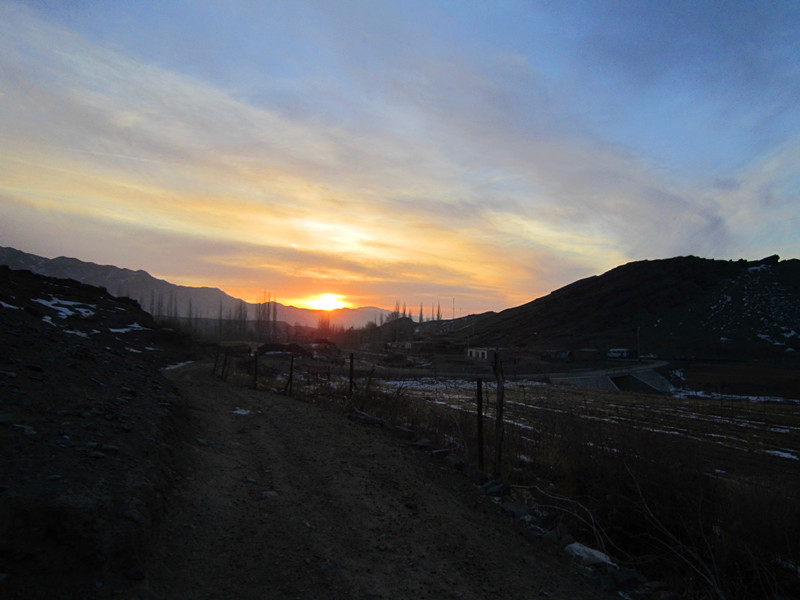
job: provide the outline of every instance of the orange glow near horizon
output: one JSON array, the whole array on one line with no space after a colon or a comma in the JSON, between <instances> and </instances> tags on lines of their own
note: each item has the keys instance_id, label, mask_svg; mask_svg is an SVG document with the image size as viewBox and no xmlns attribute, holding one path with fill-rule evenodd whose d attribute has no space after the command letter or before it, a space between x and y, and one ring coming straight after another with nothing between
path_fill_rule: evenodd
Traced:
<instances>
[{"instance_id":1,"label":"orange glow near horizon","mask_svg":"<svg viewBox=\"0 0 800 600\"><path fill-rule=\"evenodd\" d=\"M297 300L293 304L298 307L326 311L344 308L350 308L351 304L344 299L344 296L337 294L325 293Z\"/></svg>"}]
</instances>

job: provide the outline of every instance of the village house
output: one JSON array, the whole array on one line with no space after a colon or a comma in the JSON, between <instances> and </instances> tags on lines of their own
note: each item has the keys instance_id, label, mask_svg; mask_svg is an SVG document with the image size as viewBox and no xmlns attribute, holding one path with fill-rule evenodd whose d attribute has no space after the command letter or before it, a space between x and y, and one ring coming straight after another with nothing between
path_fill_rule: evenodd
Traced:
<instances>
[{"instance_id":1,"label":"village house","mask_svg":"<svg viewBox=\"0 0 800 600\"><path fill-rule=\"evenodd\" d=\"M467 354L468 358L478 360L489 360L492 350L488 348L482 347L477 347L475 348L467 348Z\"/></svg>"}]
</instances>

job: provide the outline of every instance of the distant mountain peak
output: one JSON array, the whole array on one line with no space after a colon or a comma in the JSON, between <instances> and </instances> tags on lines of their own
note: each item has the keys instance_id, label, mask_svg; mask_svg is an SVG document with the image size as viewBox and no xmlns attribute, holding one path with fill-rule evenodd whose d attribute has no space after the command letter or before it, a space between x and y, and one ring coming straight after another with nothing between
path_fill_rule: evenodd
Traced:
<instances>
[{"instance_id":1,"label":"distant mountain peak","mask_svg":"<svg viewBox=\"0 0 800 600\"><path fill-rule=\"evenodd\" d=\"M250 321L256 318L256 305L233 297L218 288L185 286L171 283L154 277L144 270L135 270L83 261L77 258L61 256L51 259L27 253L9 247L0 247L0 264L4 264L13 269L22 269L48 276L75 280L79 282L106 288L111 295L129 297L137 301L143 309L154 315L216 319L221 315L235 314L244 305ZM373 307L330 311L330 325L338 327L360 327L371 321L377 321L389 311ZM277 320L293 325L297 324L308 327L315 327L319 324L320 311L298 308L277 303Z\"/></svg>"}]
</instances>

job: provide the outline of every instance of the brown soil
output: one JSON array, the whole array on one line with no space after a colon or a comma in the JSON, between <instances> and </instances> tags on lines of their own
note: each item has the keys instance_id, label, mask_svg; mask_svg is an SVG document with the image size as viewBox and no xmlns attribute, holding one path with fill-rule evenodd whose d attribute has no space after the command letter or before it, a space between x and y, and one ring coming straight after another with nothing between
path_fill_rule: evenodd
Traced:
<instances>
[{"instance_id":1,"label":"brown soil","mask_svg":"<svg viewBox=\"0 0 800 600\"><path fill-rule=\"evenodd\" d=\"M197 363L169 372L185 403L176 455L179 482L168 500L165 522L155 538L152 557L142 566L145 578L133 595L139 598L519 598L542 597L573 599L603 597L597 583L587 579L557 544L525 538L475 483L430 453L388 431L288 397L231 386L211 377L211 364Z\"/></svg>"},{"instance_id":2,"label":"brown soil","mask_svg":"<svg viewBox=\"0 0 800 600\"><path fill-rule=\"evenodd\" d=\"M211 362L198 362L173 370L158 370L187 358L179 339L158 328L134 302L114 298L98 288L0 268L0 599L315 598L531 598L581 599L603 597L601 572L585 569L563 552L564 543L533 536L447 461L392 430L350 420L348 416L282 395L248 389L213 378Z\"/></svg>"}]
</instances>

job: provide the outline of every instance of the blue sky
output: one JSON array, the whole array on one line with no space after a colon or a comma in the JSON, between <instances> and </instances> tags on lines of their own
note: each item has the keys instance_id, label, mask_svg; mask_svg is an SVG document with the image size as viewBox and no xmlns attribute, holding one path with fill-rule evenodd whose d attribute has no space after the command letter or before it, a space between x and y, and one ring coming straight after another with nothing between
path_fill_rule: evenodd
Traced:
<instances>
[{"instance_id":1,"label":"blue sky","mask_svg":"<svg viewBox=\"0 0 800 600\"><path fill-rule=\"evenodd\" d=\"M800 171L800 6L796 2L638 1L574 2L233 2L2 2L0 11L0 243L47 256L63 255L145 270L179 284L216 286L252 301L269 291L288 303L321 293L339 294L355 305L456 303L459 314L517 306L573 281L630 261L690 254L725 259L798 256Z\"/></svg>"}]
</instances>

